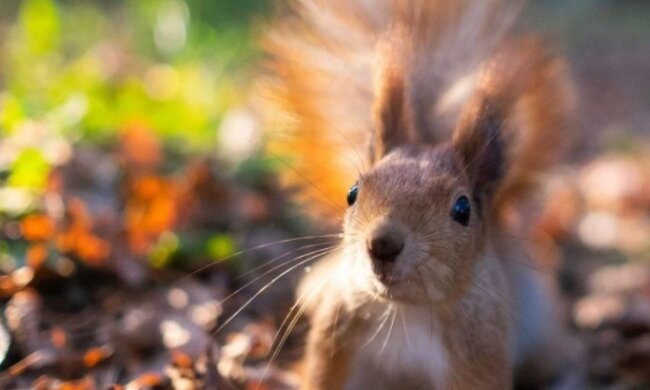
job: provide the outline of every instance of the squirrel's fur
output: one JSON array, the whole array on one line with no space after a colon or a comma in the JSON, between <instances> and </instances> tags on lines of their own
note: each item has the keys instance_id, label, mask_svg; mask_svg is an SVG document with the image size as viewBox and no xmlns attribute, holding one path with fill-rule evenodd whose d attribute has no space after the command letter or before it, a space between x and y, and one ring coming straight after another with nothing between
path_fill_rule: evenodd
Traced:
<instances>
[{"instance_id":1,"label":"squirrel's fur","mask_svg":"<svg viewBox=\"0 0 650 390\"><path fill-rule=\"evenodd\" d=\"M265 47L271 58L270 64L274 75L266 84L272 124L271 150L287 159L296 168L288 171L287 179L290 185L300 188L303 203L320 215L339 216L345 207L344 194L359 172L367 169L373 158L368 152L374 126L373 107L386 91L382 86L395 71L404 79L404 106L408 109L408 117L423 143L435 143L449 138L462 110L480 85L493 89L490 93L502 93L499 88L513 93L505 122L517 131L512 133L508 151L508 174L500 188L499 200L493 204L496 212L517 200L534 184L536 178L563 150L567 142L567 117L571 104L572 92L563 60L553 56L538 38L514 33L516 18L522 6L520 1L487 0L478 2L463 0L295 0L290 2L292 12L266 36Z\"/></svg>"},{"instance_id":2,"label":"squirrel's fur","mask_svg":"<svg viewBox=\"0 0 650 390\"><path fill-rule=\"evenodd\" d=\"M549 323L533 335L534 343L549 348L558 342L553 336L552 304L534 276L523 274L512 264L529 262L521 245L504 239L501 215L509 206L517 203L565 144L567 119L571 94L562 59L553 56L538 38L516 34L515 20L521 3L496 0L298 0L291 3L292 11L269 34L266 43L274 75L267 82L273 107L272 152L292 156L294 184L302 183L304 201L329 216L340 215L348 187L358 179L358 200L344 213L344 240L339 250L321 261L300 285L299 301L312 321L307 345L304 389L352 389L369 388L506 389L512 387L513 367L534 366L542 378L553 370L543 364L554 360L547 350L511 350L519 309L535 307L532 317L541 316ZM453 216L460 198L469 199L468 221ZM535 306L519 300L519 296L539 296ZM520 289L534 289L535 293L521 293Z\"/></svg>"}]
</instances>

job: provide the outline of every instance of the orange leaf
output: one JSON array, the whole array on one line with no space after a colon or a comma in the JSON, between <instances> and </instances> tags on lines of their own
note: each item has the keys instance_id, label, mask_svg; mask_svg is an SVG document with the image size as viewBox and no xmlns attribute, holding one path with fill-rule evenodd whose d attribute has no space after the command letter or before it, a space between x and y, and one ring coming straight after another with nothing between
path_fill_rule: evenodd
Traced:
<instances>
[{"instance_id":1,"label":"orange leaf","mask_svg":"<svg viewBox=\"0 0 650 390\"><path fill-rule=\"evenodd\" d=\"M25 238L32 241L45 240L49 239L54 233L55 230L53 221L46 215L39 214L26 217L22 220L21 225L22 231Z\"/></svg>"},{"instance_id":2,"label":"orange leaf","mask_svg":"<svg viewBox=\"0 0 650 390\"><path fill-rule=\"evenodd\" d=\"M106 347L97 347L88 349L84 355L84 363L87 368L92 368L111 355L111 350Z\"/></svg>"},{"instance_id":3,"label":"orange leaf","mask_svg":"<svg viewBox=\"0 0 650 390\"><path fill-rule=\"evenodd\" d=\"M256 390L254 389L261 390L271 390L271 388L266 384L260 381L248 381L246 385L246 390Z\"/></svg>"},{"instance_id":4,"label":"orange leaf","mask_svg":"<svg viewBox=\"0 0 650 390\"><path fill-rule=\"evenodd\" d=\"M161 147L159 141L146 125L142 123L133 122L126 125L123 129L121 137L121 146L120 151L123 158L129 163L144 166L151 166L155 165L161 160L162 156Z\"/></svg>"},{"instance_id":5,"label":"orange leaf","mask_svg":"<svg viewBox=\"0 0 650 390\"><path fill-rule=\"evenodd\" d=\"M41 269L40 268L47 258L49 254L49 250L45 244L34 244L29 247L26 254L26 261L28 266L35 270Z\"/></svg>"},{"instance_id":6,"label":"orange leaf","mask_svg":"<svg viewBox=\"0 0 650 390\"><path fill-rule=\"evenodd\" d=\"M78 256L82 259L92 263L99 263L106 259L110 253L110 245L108 242L90 234L86 234L79 236L76 244L75 251Z\"/></svg>"},{"instance_id":7,"label":"orange leaf","mask_svg":"<svg viewBox=\"0 0 650 390\"><path fill-rule=\"evenodd\" d=\"M153 198L157 196L163 189L166 183L163 182L163 179L153 176L145 176L135 181L133 185L133 195L144 200L148 200Z\"/></svg>"},{"instance_id":8,"label":"orange leaf","mask_svg":"<svg viewBox=\"0 0 650 390\"><path fill-rule=\"evenodd\" d=\"M153 387L158 386L162 384L162 377L160 374L153 372L148 372L141 375L136 379L132 383L137 387Z\"/></svg>"},{"instance_id":9,"label":"orange leaf","mask_svg":"<svg viewBox=\"0 0 650 390\"><path fill-rule=\"evenodd\" d=\"M60 327L55 327L51 330L50 334L51 340L54 346L60 349L64 348L66 346L67 342L67 336L64 330Z\"/></svg>"},{"instance_id":10,"label":"orange leaf","mask_svg":"<svg viewBox=\"0 0 650 390\"><path fill-rule=\"evenodd\" d=\"M62 383L58 390L92 390L97 389L94 382L92 378L87 377L77 381L70 381Z\"/></svg>"},{"instance_id":11,"label":"orange leaf","mask_svg":"<svg viewBox=\"0 0 650 390\"><path fill-rule=\"evenodd\" d=\"M172 352L171 360L172 360L174 364L182 368L191 368L193 364L191 357L185 353L177 350Z\"/></svg>"},{"instance_id":12,"label":"orange leaf","mask_svg":"<svg viewBox=\"0 0 650 390\"><path fill-rule=\"evenodd\" d=\"M18 287L10 275L0 275L0 297L5 298L3 297L8 297L14 294L18 289Z\"/></svg>"},{"instance_id":13,"label":"orange leaf","mask_svg":"<svg viewBox=\"0 0 650 390\"><path fill-rule=\"evenodd\" d=\"M174 201L169 197L160 196L155 199L152 202L145 221L145 227L150 233L159 234L171 228L176 218L176 206Z\"/></svg>"}]
</instances>

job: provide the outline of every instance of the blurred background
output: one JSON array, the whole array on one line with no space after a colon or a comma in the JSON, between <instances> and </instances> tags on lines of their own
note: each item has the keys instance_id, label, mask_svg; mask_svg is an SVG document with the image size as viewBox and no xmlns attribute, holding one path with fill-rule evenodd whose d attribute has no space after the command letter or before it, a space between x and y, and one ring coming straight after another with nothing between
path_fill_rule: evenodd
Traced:
<instances>
[{"instance_id":1,"label":"blurred background","mask_svg":"<svg viewBox=\"0 0 650 390\"><path fill-rule=\"evenodd\" d=\"M275 2L259 0L25 0L1 2L0 11L0 388L99 389L119 384L129 388L253 388L263 376L263 389L295 388L297 380L291 368L300 353L302 324L285 336L281 324L292 308L293 283L303 268L288 268L327 250L336 238L316 235L333 232L337 226L316 228L277 178L291 164L264 151L265 132L258 114L257 78L263 67L263 56L256 42L274 13ZM561 286L564 306L560 308L573 337L576 366L555 388L635 389L650 388L650 3L640 0L536 0L525 13L530 25L551 37L568 56L577 88L574 149L549 180L530 244L540 261L530 272L539 272Z\"/></svg>"}]
</instances>

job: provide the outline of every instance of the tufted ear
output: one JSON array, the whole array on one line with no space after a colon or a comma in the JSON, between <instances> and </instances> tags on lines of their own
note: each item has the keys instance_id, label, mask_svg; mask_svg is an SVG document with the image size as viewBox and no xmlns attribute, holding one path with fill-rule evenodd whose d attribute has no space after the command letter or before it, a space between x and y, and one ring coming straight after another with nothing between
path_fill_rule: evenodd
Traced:
<instances>
[{"instance_id":1,"label":"tufted ear","mask_svg":"<svg viewBox=\"0 0 650 390\"><path fill-rule=\"evenodd\" d=\"M564 75L563 63L546 49L541 41L532 39L524 39L511 42L502 48L482 70L473 96L462 112L453 136L453 146L460 156L472 184L475 197L479 201L489 203L486 207L495 210L506 201L516 199L532 187L538 173L550 164L564 143L566 123L570 102L569 84Z\"/></svg>"},{"instance_id":2,"label":"tufted ear","mask_svg":"<svg viewBox=\"0 0 650 390\"><path fill-rule=\"evenodd\" d=\"M407 43L402 39L400 34L394 34L389 41L382 42L379 46L378 53L379 62L376 70L375 79L374 118L374 132L371 142L370 155L372 161L379 160L397 146L405 144L413 140L414 136L410 110L408 102L406 79L405 59L400 57L400 53L404 53Z\"/></svg>"},{"instance_id":3,"label":"tufted ear","mask_svg":"<svg viewBox=\"0 0 650 390\"><path fill-rule=\"evenodd\" d=\"M460 156L466 172L469 177L475 199L481 203L493 195L506 170L506 148L503 129L505 124L506 108L499 102L491 99L489 94L476 97L474 101L468 104L454 133L452 141L455 149Z\"/></svg>"},{"instance_id":4,"label":"tufted ear","mask_svg":"<svg viewBox=\"0 0 650 390\"><path fill-rule=\"evenodd\" d=\"M485 66L479 77L479 81L473 96L464 108L452 138L453 146L460 156L466 172L469 177L475 199L480 204L491 202L495 193L509 170L508 153L513 140L511 136L506 137L506 128L518 99L521 95L526 81L527 60L513 61L517 58L511 51L505 50Z\"/></svg>"}]
</instances>

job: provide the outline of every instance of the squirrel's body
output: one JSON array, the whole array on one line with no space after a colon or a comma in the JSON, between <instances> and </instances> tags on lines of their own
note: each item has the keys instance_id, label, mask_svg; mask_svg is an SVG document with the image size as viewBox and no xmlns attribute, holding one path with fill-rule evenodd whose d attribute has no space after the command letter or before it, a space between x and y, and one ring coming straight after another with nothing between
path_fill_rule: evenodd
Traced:
<instances>
[{"instance_id":1,"label":"squirrel's body","mask_svg":"<svg viewBox=\"0 0 650 390\"><path fill-rule=\"evenodd\" d=\"M542 356L520 337L519 327L531 318L548 320L550 324L525 335L533 344L551 348L553 323L547 295L534 276L516 268L528 262L521 240L507 240L503 211L516 203L562 144L567 98L562 62L548 54L538 40L512 34L513 9L502 1L384 0L304 0L296 2L296 17L278 25L268 42L276 74L272 95L286 118L278 122L297 139L299 146L285 139L279 144L294 153L300 179L309 181L308 197L330 199L350 175L359 175L349 194L341 249L321 261L300 285L298 299L312 323L306 349L304 389L511 389L514 366L535 367L541 377L548 374L547 367L536 360ZM348 161L357 161L357 172L341 161L320 153L322 149L338 152ZM367 159L361 163L358 147L370 148ZM525 302L530 295L541 302Z\"/></svg>"},{"instance_id":2,"label":"squirrel's body","mask_svg":"<svg viewBox=\"0 0 650 390\"><path fill-rule=\"evenodd\" d=\"M506 284L495 259L486 259L486 268L478 271L485 283L490 283L490 294L501 297L496 300L487 295L484 288L475 286L455 304L447 307L380 301L354 291L354 276L342 271L332 279L313 302L312 330L307 345L304 388L309 389L492 389L508 389L511 385L509 340L509 310L501 300L508 295ZM345 256L337 253L314 270L302 286L300 294L309 295L336 266L344 266Z\"/></svg>"}]
</instances>

